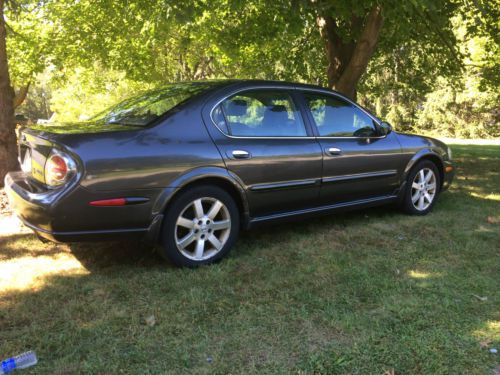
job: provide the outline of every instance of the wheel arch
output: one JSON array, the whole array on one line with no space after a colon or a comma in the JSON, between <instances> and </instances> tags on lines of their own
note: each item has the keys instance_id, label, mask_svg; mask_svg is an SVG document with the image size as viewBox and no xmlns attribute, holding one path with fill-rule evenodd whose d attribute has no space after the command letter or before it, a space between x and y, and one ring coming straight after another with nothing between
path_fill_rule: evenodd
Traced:
<instances>
[{"instance_id":1,"label":"wheel arch","mask_svg":"<svg viewBox=\"0 0 500 375\"><path fill-rule=\"evenodd\" d=\"M407 164L404 173L404 178L405 182L409 173L415 165L424 160L428 160L434 163L438 169L440 180L440 190L444 182L444 164L443 160L439 154L429 149L424 149L426 150L422 150L413 156Z\"/></svg>"},{"instance_id":2,"label":"wheel arch","mask_svg":"<svg viewBox=\"0 0 500 375\"><path fill-rule=\"evenodd\" d=\"M181 194L185 191L193 187L203 185L214 185L219 187L228 192L235 201L238 207L240 214L240 220L242 227L246 226L249 220L249 209L245 191L237 177L225 169L217 167L205 168L192 170L175 180L171 187L164 190L155 203L153 211L153 215L163 215L168 209L170 204Z\"/></svg>"}]
</instances>

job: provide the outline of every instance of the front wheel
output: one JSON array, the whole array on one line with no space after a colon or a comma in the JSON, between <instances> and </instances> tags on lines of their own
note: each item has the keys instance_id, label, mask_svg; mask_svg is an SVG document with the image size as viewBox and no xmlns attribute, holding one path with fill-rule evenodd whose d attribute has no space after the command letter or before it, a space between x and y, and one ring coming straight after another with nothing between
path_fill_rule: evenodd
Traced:
<instances>
[{"instance_id":1,"label":"front wheel","mask_svg":"<svg viewBox=\"0 0 500 375\"><path fill-rule=\"evenodd\" d=\"M440 176L436 166L434 163L428 160L425 160L418 163L409 173L405 189L405 195L402 204L403 210L410 214L417 215L425 215L432 209L438 197L440 185Z\"/></svg>"},{"instance_id":2,"label":"front wheel","mask_svg":"<svg viewBox=\"0 0 500 375\"><path fill-rule=\"evenodd\" d=\"M237 206L230 194L217 186L198 186L185 191L170 205L166 214L162 232L162 246L160 254L179 266L194 267L200 265L213 263L220 259L228 253L236 240L239 232L239 214Z\"/></svg>"}]
</instances>

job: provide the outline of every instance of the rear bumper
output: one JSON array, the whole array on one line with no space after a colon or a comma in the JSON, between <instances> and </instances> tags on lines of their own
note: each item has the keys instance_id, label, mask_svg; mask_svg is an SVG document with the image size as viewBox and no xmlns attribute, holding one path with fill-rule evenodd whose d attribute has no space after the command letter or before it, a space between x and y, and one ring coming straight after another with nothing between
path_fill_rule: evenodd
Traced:
<instances>
[{"instance_id":1,"label":"rear bumper","mask_svg":"<svg viewBox=\"0 0 500 375\"><path fill-rule=\"evenodd\" d=\"M145 237L149 230L149 228L107 230L95 231L84 231L64 232L47 230L37 227L21 218L24 224L35 232L39 236L50 241L62 243L73 242L98 241L113 240L124 239L124 237L129 238L141 238Z\"/></svg>"},{"instance_id":2,"label":"rear bumper","mask_svg":"<svg viewBox=\"0 0 500 375\"><path fill-rule=\"evenodd\" d=\"M41 237L54 242L69 242L92 241L132 238L143 238L154 243L158 235L162 221L163 215L155 215L152 219L150 204L120 207L89 207L88 202L100 198L105 199L109 193L93 193L84 188L74 187L72 191L50 190L45 190L29 179L24 172L10 172L5 178L5 190L12 208L23 223Z\"/></svg>"},{"instance_id":3,"label":"rear bumper","mask_svg":"<svg viewBox=\"0 0 500 375\"><path fill-rule=\"evenodd\" d=\"M56 191L49 191L43 192L36 184L28 180L25 174L21 172L11 172L6 175L4 183L4 189L8 197L10 205L16 214L28 227L45 232L50 231L51 225L51 219L50 214L52 202L56 199Z\"/></svg>"}]
</instances>

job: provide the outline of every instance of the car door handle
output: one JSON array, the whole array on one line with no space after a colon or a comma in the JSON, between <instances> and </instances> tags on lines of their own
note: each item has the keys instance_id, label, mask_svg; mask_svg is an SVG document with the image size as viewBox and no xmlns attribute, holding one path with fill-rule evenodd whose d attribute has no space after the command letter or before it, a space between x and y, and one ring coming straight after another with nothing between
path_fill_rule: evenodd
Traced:
<instances>
[{"instance_id":1,"label":"car door handle","mask_svg":"<svg viewBox=\"0 0 500 375\"><path fill-rule=\"evenodd\" d=\"M234 150L231 152L231 156L235 159L250 159L251 157L250 153L244 150Z\"/></svg>"},{"instance_id":2,"label":"car door handle","mask_svg":"<svg viewBox=\"0 0 500 375\"><path fill-rule=\"evenodd\" d=\"M338 148L330 147L325 149L325 153L328 155L333 156L341 155L342 154L342 150Z\"/></svg>"}]
</instances>

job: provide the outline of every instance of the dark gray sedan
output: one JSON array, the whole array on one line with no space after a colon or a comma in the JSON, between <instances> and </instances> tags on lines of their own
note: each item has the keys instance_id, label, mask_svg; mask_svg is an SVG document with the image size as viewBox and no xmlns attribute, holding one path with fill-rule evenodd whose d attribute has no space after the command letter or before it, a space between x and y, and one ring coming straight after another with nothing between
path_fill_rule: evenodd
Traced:
<instances>
[{"instance_id":1,"label":"dark gray sedan","mask_svg":"<svg viewBox=\"0 0 500 375\"><path fill-rule=\"evenodd\" d=\"M338 93L317 86L269 81L211 81L173 84L127 100L86 122L27 128L20 133L20 160L23 171L9 173L4 182L12 205L22 221L42 238L61 242L142 236L154 244L160 244L160 253L178 265L189 266L212 263L227 254L236 240L240 229L248 229L256 224L395 202L407 213L421 215L428 213L434 205L440 192L450 185L454 172L449 148L440 141L431 138L394 132L389 125Z\"/></svg>"}]
</instances>

